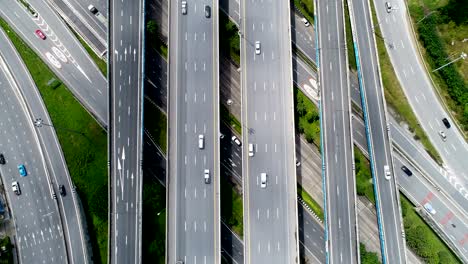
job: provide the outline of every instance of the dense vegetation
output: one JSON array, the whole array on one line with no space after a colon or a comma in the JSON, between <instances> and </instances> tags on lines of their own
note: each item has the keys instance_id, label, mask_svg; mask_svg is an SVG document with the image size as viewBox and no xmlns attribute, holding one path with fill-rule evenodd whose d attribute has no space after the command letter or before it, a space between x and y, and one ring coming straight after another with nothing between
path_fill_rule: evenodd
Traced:
<instances>
[{"instance_id":1,"label":"dense vegetation","mask_svg":"<svg viewBox=\"0 0 468 264\"><path fill-rule=\"evenodd\" d=\"M314 11L313 0L294 0L294 5L307 20L312 24L314 23Z\"/></svg>"},{"instance_id":2,"label":"dense vegetation","mask_svg":"<svg viewBox=\"0 0 468 264\"><path fill-rule=\"evenodd\" d=\"M460 263L450 250L447 247L416 212L411 203L407 198L402 195L400 195L401 206L407 246L426 263L433 264L445 264Z\"/></svg>"},{"instance_id":3,"label":"dense vegetation","mask_svg":"<svg viewBox=\"0 0 468 264\"><path fill-rule=\"evenodd\" d=\"M357 147L354 147L354 155L356 174L356 189L357 195L364 196L374 203L375 203L374 191L373 186L372 178L369 161Z\"/></svg>"},{"instance_id":4,"label":"dense vegetation","mask_svg":"<svg viewBox=\"0 0 468 264\"><path fill-rule=\"evenodd\" d=\"M13 245L12 245L9 237L7 235L6 237L0 240L0 264L11 264L15 263L13 257L12 251L13 249ZM4 251L3 249L4 247Z\"/></svg>"},{"instance_id":5,"label":"dense vegetation","mask_svg":"<svg viewBox=\"0 0 468 264\"><path fill-rule=\"evenodd\" d=\"M142 253L143 263L163 264L165 261L165 224L166 219L165 204L165 188L160 183L155 180L145 178L143 188L143 214L142 227L144 231L142 234L142 244L143 242Z\"/></svg>"},{"instance_id":6,"label":"dense vegetation","mask_svg":"<svg viewBox=\"0 0 468 264\"><path fill-rule=\"evenodd\" d=\"M305 135L306 140L310 143L314 143L318 147L320 147L320 130L319 113L317 108L310 99L306 97L304 93L297 88L294 88L295 100L296 109L295 113L296 127L296 131Z\"/></svg>"},{"instance_id":7,"label":"dense vegetation","mask_svg":"<svg viewBox=\"0 0 468 264\"><path fill-rule=\"evenodd\" d=\"M360 247L360 256L361 264L379 264L380 262L377 254L376 253L367 251L364 245L361 242Z\"/></svg>"},{"instance_id":8,"label":"dense vegetation","mask_svg":"<svg viewBox=\"0 0 468 264\"><path fill-rule=\"evenodd\" d=\"M229 56L229 58L239 66L240 66L240 42L239 31L237 27L223 12L219 12L219 43L220 53Z\"/></svg>"},{"instance_id":9,"label":"dense vegetation","mask_svg":"<svg viewBox=\"0 0 468 264\"><path fill-rule=\"evenodd\" d=\"M152 43L151 47L149 48L153 48L166 59L168 58L168 50L167 45L163 42L158 34L158 26L155 20L149 20L146 25L146 33L147 31L146 37L148 38L147 43Z\"/></svg>"}]
</instances>

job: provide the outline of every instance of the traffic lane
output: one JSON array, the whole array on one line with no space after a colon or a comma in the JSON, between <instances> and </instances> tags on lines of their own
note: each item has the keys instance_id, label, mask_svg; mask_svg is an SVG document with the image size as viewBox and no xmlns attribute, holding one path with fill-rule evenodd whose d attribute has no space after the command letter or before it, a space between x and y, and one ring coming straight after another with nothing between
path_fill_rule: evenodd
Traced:
<instances>
[{"instance_id":1,"label":"traffic lane","mask_svg":"<svg viewBox=\"0 0 468 264\"><path fill-rule=\"evenodd\" d=\"M313 28L309 22L309 26L305 26L305 23L302 21L303 17L299 13L293 12L294 20L293 24L291 25L292 37L292 41L296 46L306 57L314 62L316 62L315 36Z\"/></svg>"},{"instance_id":2,"label":"traffic lane","mask_svg":"<svg viewBox=\"0 0 468 264\"><path fill-rule=\"evenodd\" d=\"M400 185L405 191L405 195L409 195L412 202L417 202L416 206L418 207L425 216L432 220L435 225L442 231L452 244L456 246L465 259L468 259L468 245L466 242L466 237L468 233L467 219L451 209L453 207L450 201L443 197L434 187L427 183L418 170L398 154L395 155L395 164L398 169L398 178ZM400 169L403 165L410 169L413 174L412 176L408 176ZM429 213L424 207L425 204L429 204L435 209L435 214Z\"/></svg>"},{"instance_id":3,"label":"traffic lane","mask_svg":"<svg viewBox=\"0 0 468 264\"><path fill-rule=\"evenodd\" d=\"M410 135L409 135L391 122L391 130L393 143L399 147L406 155L412 158L432 181L448 195L452 198L458 208L464 211L464 213L468 212L468 204L465 202L468 197L468 193L463 193L457 190L456 186L461 187L456 184L454 180L447 171L437 165L433 160L426 152L415 145L410 139Z\"/></svg>"},{"instance_id":4,"label":"traffic lane","mask_svg":"<svg viewBox=\"0 0 468 264\"><path fill-rule=\"evenodd\" d=\"M424 129L446 164L453 172L453 176L457 178L459 182L467 182L468 178L466 171L468 171L468 165L462 157L468 156L468 146L460 132L453 125L451 129L446 129L440 120L445 117L453 124L455 124L446 113L437 96L424 68L420 62L417 51L412 39L412 34L409 29L408 21L405 2L396 1L397 10L387 13L384 9L384 2L378 4L383 8L376 8L377 15L381 24L381 28L383 36L392 47L389 51L389 55L395 65L397 75L402 84L405 93ZM438 134L439 129L447 133L447 141L443 142ZM403 20L403 24L398 22ZM427 109L432 109L432 111L427 111Z\"/></svg>"},{"instance_id":5,"label":"traffic lane","mask_svg":"<svg viewBox=\"0 0 468 264\"><path fill-rule=\"evenodd\" d=\"M37 134L46 159L47 165L50 171L54 190L57 194L59 185L63 184L67 190L69 195L58 200L61 209L64 216L64 222L67 241L74 250L70 250L71 257L74 261L85 262L82 258L86 258L87 254L85 250L85 242L83 238L82 225L78 219L81 213L78 207L75 195L74 187L71 181L69 173L58 141L53 127L47 126L43 126L35 130ZM0 53L7 62L10 68L15 70L12 74L31 112L48 124L52 124L44 104L40 95L24 64L16 51L2 30L0 34L0 39L9 44L1 47ZM81 239L70 239L72 237Z\"/></svg>"},{"instance_id":6,"label":"traffic lane","mask_svg":"<svg viewBox=\"0 0 468 264\"><path fill-rule=\"evenodd\" d=\"M21 7L19 3L6 1L2 0L7 8L10 12L6 13L4 9L0 10L4 17L22 38L25 41L34 49L43 60L67 85L81 103L104 125L106 121L107 110L105 101L105 97L107 93L106 81L102 75L81 46L74 47L76 40L67 41L68 36L58 35L60 32L60 22L55 23L56 18L54 14L48 16L46 23L41 15L35 20ZM47 58L46 53L55 54L52 50L51 46L60 50L67 64L55 57L56 64L60 66L60 70ZM34 32L40 27L45 35L48 37L44 40L39 39ZM74 56L79 53L81 50L81 56ZM28 16L31 20L23 19ZM47 14L47 11L39 14ZM41 22L42 26L38 26Z\"/></svg>"},{"instance_id":7,"label":"traffic lane","mask_svg":"<svg viewBox=\"0 0 468 264\"><path fill-rule=\"evenodd\" d=\"M18 243L19 255L22 262L41 261L52 263L62 263L67 260L67 255L59 213L54 201L51 196L48 181L45 177L46 172L39 147L27 112L21 101L7 77L3 67L0 72L0 85L5 88L0 90L0 103L4 111L0 111L0 129L3 135L0 141L0 147L7 163L0 166L0 173L3 178L8 199L15 223ZM12 189L12 182L17 180L22 195L16 195ZM23 163L28 175L24 177L19 176L18 166ZM47 256L39 252L51 252Z\"/></svg>"},{"instance_id":8,"label":"traffic lane","mask_svg":"<svg viewBox=\"0 0 468 264\"><path fill-rule=\"evenodd\" d=\"M386 165L392 168L389 139L387 132L387 125L384 106L385 101L383 97L380 77L377 71L377 64L376 47L374 46L373 35L370 30L371 25L368 2L354 1L353 4L354 21L357 39L357 46L359 54L359 62L361 66L361 82L365 97L366 109L367 113L372 113L367 115L369 137L373 149L371 158L373 159L374 167L374 180L378 186L380 209L381 211L379 216L382 224L384 237L385 254L387 259L390 263L405 263L405 257L401 253L404 248L401 233L401 226L398 199L396 192L394 177L387 181L384 169Z\"/></svg>"}]
</instances>

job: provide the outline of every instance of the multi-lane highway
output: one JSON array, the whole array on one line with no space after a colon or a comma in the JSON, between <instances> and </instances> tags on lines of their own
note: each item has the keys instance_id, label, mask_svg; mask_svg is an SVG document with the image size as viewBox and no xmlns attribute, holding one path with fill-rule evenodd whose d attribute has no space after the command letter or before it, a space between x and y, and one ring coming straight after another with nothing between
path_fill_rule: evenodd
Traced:
<instances>
[{"instance_id":1,"label":"multi-lane highway","mask_svg":"<svg viewBox=\"0 0 468 264\"><path fill-rule=\"evenodd\" d=\"M220 263L220 237L219 154L219 94L218 73L219 69L218 58L218 1L170 1L169 6L170 13L169 27L171 34L169 38L169 71L168 134L167 212L167 221L166 261L170 264L180 260L184 263Z\"/></svg>"},{"instance_id":2,"label":"multi-lane highway","mask_svg":"<svg viewBox=\"0 0 468 264\"><path fill-rule=\"evenodd\" d=\"M342 2L331 1L317 3L317 17L319 68L319 78L321 94L320 106L321 116L321 134L323 174L326 219L326 233L325 237L328 254L326 259L332 263L341 263L345 261L349 263L359 263L356 211L356 187L353 160L353 140L351 132L351 113L348 78L348 71L344 27L343 6Z\"/></svg>"},{"instance_id":3,"label":"multi-lane highway","mask_svg":"<svg viewBox=\"0 0 468 264\"><path fill-rule=\"evenodd\" d=\"M50 8L45 1L37 0L31 0L30 4L38 13L38 17L33 17L23 6L20 1L12 1L0 0L1 7L0 14L18 34L49 66L67 86L78 100L97 120L102 126L106 126L107 122L107 84L106 80L87 53L60 18ZM46 39L42 40L35 33L36 30L41 30L45 35ZM45 54L50 53L58 63L51 63L51 60ZM62 54L64 58L60 59L57 54ZM55 52L52 48L56 48Z\"/></svg>"},{"instance_id":4,"label":"multi-lane highway","mask_svg":"<svg viewBox=\"0 0 468 264\"><path fill-rule=\"evenodd\" d=\"M368 1L361 1L351 0L349 7L354 46L356 53L357 65L364 117L372 173L376 200L376 208L379 227L383 263L406 263L406 258L404 240L402 233L402 227L398 191L393 171L393 162L386 113L386 107L380 75L379 64L372 25L372 18Z\"/></svg>"},{"instance_id":5,"label":"multi-lane highway","mask_svg":"<svg viewBox=\"0 0 468 264\"><path fill-rule=\"evenodd\" d=\"M64 232L67 244L68 257L71 262L80 263L88 263L90 260L86 238L87 231L83 229L86 225L83 224L84 218L79 204L79 200L69 174L62 151L53 127L40 125L36 130L38 141L42 150L43 159L46 163L47 169L47 174L42 175L50 184L50 194L46 197L42 197L43 194L38 192L31 195L36 199L53 199L54 192L58 200L59 210L64 228ZM15 83L24 99L31 114L30 118L32 122L39 118L46 124L52 124L49 117L46 109L38 90L18 54L4 34L0 34L0 42L6 44L1 46L0 53L8 65L9 69L16 69L11 72ZM66 196L59 196L59 185L65 185Z\"/></svg>"},{"instance_id":6,"label":"multi-lane highway","mask_svg":"<svg viewBox=\"0 0 468 264\"><path fill-rule=\"evenodd\" d=\"M110 226L108 256L110 263L141 263L141 258L142 184L142 173L141 168L143 127L142 123L143 107L143 54L144 14L143 1L132 2L110 1L110 31L109 74L110 93L109 102L109 158L110 166L109 171L110 193Z\"/></svg>"},{"instance_id":7,"label":"multi-lane highway","mask_svg":"<svg viewBox=\"0 0 468 264\"><path fill-rule=\"evenodd\" d=\"M299 252L296 188L294 126L291 51L290 7L289 2L283 1L266 2L262 1L241 1L241 71L242 102L243 146L244 242L244 263L297 263Z\"/></svg>"},{"instance_id":8,"label":"multi-lane highway","mask_svg":"<svg viewBox=\"0 0 468 264\"><path fill-rule=\"evenodd\" d=\"M69 260L69 250L66 246L64 234L64 228L57 203L52 197L52 186L48 177L49 173L42 148L32 120L32 112L30 112L29 106L22 94L23 92L12 73L12 68L6 65L10 62L6 61L5 52L9 53L13 51L3 31L1 31L0 70L0 104L2 111L0 111L0 130L2 134L0 141L0 149L5 158L6 163L0 166L0 172L10 208L12 213L16 229L17 247L19 254L19 261L23 263L37 262L42 263L65 263ZM21 163L25 166L27 175L22 177L17 169ZM12 184L15 180L19 185L20 195L15 194L12 189ZM27 81L27 75L19 77ZM19 71L24 72L20 67Z\"/></svg>"},{"instance_id":9,"label":"multi-lane highway","mask_svg":"<svg viewBox=\"0 0 468 264\"><path fill-rule=\"evenodd\" d=\"M440 97L436 95L435 89L424 67L415 43L416 39L412 31L405 1L397 0L390 1L393 7L388 13L385 7L385 1L379 0L374 3L379 24L373 26L380 27L385 42L387 50L399 81L407 98L421 125L434 146L441 156L448 171L450 180L463 195L468 199L468 162L465 161L468 156L468 145L453 121L440 101ZM447 118L451 124L451 128L447 129L442 122L442 118ZM443 131L446 135L446 140L441 139L438 131Z\"/></svg>"}]
</instances>

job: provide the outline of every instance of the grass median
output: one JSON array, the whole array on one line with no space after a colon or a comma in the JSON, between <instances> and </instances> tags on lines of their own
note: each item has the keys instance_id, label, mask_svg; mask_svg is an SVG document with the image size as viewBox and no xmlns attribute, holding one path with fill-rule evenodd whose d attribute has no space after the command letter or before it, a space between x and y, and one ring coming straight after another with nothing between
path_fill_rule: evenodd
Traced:
<instances>
[{"instance_id":1,"label":"grass median","mask_svg":"<svg viewBox=\"0 0 468 264\"><path fill-rule=\"evenodd\" d=\"M356 180L356 191L358 195L363 196L367 198L375 204L375 199L373 185L372 176L370 168L370 164L368 160L364 155L358 147L354 147L354 153Z\"/></svg>"},{"instance_id":2,"label":"grass median","mask_svg":"<svg viewBox=\"0 0 468 264\"><path fill-rule=\"evenodd\" d=\"M4 20L0 18L0 26L4 29L25 63L35 83L39 90L53 123L66 160L70 174L84 207L86 220L88 224L88 231L92 246L95 263L107 263L108 213L107 201L108 197L107 156L107 134L79 103L65 85L61 84L54 89L48 87L48 81L58 78L39 57L10 27ZM80 132L74 134L71 130Z\"/></svg>"},{"instance_id":3,"label":"grass median","mask_svg":"<svg viewBox=\"0 0 468 264\"><path fill-rule=\"evenodd\" d=\"M354 39L353 41L351 22L350 18L348 5L348 1L346 1L345 4L346 10L343 12L345 13L346 39L348 55L348 61L350 69L357 71L357 66L354 47Z\"/></svg>"},{"instance_id":4,"label":"grass median","mask_svg":"<svg viewBox=\"0 0 468 264\"><path fill-rule=\"evenodd\" d=\"M220 51L228 56L231 60L235 62L238 67L240 66L240 42L239 31L237 27L229 18L229 17L222 12L219 12L219 43Z\"/></svg>"},{"instance_id":5,"label":"grass median","mask_svg":"<svg viewBox=\"0 0 468 264\"><path fill-rule=\"evenodd\" d=\"M71 31L80 42L81 44L85 49L89 55L95 63L103 75L107 78L107 62L97 55L85 41L71 28L70 29Z\"/></svg>"},{"instance_id":6,"label":"grass median","mask_svg":"<svg viewBox=\"0 0 468 264\"><path fill-rule=\"evenodd\" d=\"M165 198L166 192L165 187L155 180L147 179L145 177L143 188L143 219L142 223L144 231L142 235L143 246L142 249L142 257L143 263L161 264L165 263L165 246L166 224Z\"/></svg>"},{"instance_id":7,"label":"grass median","mask_svg":"<svg viewBox=\"0 0 468 264\"><path fill-rule=\"evenodd\" d=\"M299 11L312 25L314 22L314 9L313 0L294 0L294 7L299 10Z\"/></svg>"},{"instance_id":8,"label":"grass median","mask_svg":"<svg viewBox=\"0 0 468 264\"><path fill-rule=\"evenodd\" d=\"M162 112L152 101L145 97L145 102L144 106L145 118L146 119L144 124L146 129L148 130L151 136L156 142L156 143L166 155L167 151L167 118L166 113ZM149 118L151 118L151 123L149 119Z\"/></svg>"},{"instance_id":9,"label":"grass median","mask_svg":"<svg viewBox=\"0 0 468 264\"><path fill-rule=\"evenodd\" d=\"M419 140L422 144L428 153L438 164L442 164L442 160L439 154L430 141L420 124L407 100L394 71L392 64L386 50L385 44L379 27L375 27L375 37L377 45L382 80L384 88L385 99L391 110L394 114L393 115L398 122L404 122L408 125L409 129L414 135L414 139ZM371 4L374 25L379 25L375 14L374 8Z\"/></svg>"},{"instance_id":10,"label":"grass median","mask_svg":"<svg viewBox=\"0 0 468 264\"><path fill-rule=\"evenodd\" d=\"M297 188L297 190L298 196L302 198L302 199L312 210L323 222L324 219L323 210L322 208L298 183Z\"/></svg>"}]
</instances>

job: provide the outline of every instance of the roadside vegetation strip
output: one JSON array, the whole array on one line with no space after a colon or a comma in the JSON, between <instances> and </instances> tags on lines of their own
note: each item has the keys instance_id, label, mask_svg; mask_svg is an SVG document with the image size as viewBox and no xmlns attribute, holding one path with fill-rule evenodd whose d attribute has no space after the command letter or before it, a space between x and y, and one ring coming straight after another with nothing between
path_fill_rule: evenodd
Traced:
<instances>
[{"instance_id":1,"label":"roadside vegetation strip","mask_svg":"<svg viewBox=\"0 0 468 264\"><path fill-rule=\"evenodd\" d=\"M220 177L221 203L221 218L231 230L235 232L240 238L243 238L243 202L242 197L235 188L235 185L229 182L227 178L223 174Z\"/></svg>"},{"instance_id":2,"label":"roadside vegetation strip","mask_svg":"<svg viewBox=\"0 0 468 264\"><path fill-rule=\"evenodd\" d=\"M363 196L367 198L375 204L375 199L372 179L372 175L370 169L370 165L368 159L364 155L358 147L354 147L354 155L356 175L356 191L358 195Z\"/></svg>"},{"instance_id":3,"label":"roadside vegetation strip","mask_svg":"<svg viewBox=\"0 0 468 264\"><path fill-rule=\"evenodd\" d=\"M143 218L142 223L144 231L142 235L142 257L143 263L161 264L165 263L165 253L166 219L166 205L165 201L166 189L157 181L153 179L145 178L143 188Z\"/></svg>"},{"instance_id":4,"label":"roadside vegetation strip","mask_svg":"<svg viewBox=\"0 0 468 264\"><path fill-rule=\"evenodd\" d=\"M105 61L94 52L91 48L73 29L74 28L69 27L69 29L79 41L84 48L95 63L99 69L106 79L107 79L107 62Z\"/></svg>"},{"instance_id":5,"label":"roadside vegetation strip","mask_svg":"<svg viewBox=\"0 0 468 264\"><path fill-rule=\"evenodd\" d=\"M70 174L84 207L88 230L92 246L95 263L107 263L108 199L107 155L107 138L106 133L87 111L82 107L65 85L61 84L55 89L49 87L48 82L53 79L58 79L54 74L32 49L16 34L4 20L0 18L0 25L5 31L21 56L39 90L50 116L63 151ZM70 132L74 130L80 133Z\"/></svg>"},{"instance_id":6,"label":"roadside vegetation strip","mask_svg":"<svg viewBox=\"0 0 468 264\"><path fill-rule=\"evenodd\" d=\"M424 221L418 214L412 203L402 194L400 196L401 209L403 218L403 222L406 236L406 243L408 247L426 263L437 263L450 264L461 263L453 253L436 234ZM420 210L425 210L421 208Z\"/></svg>"},{"instance_id":7,"label":"roadside vegetation strip","mask_svg":"<svg viewBox=\"0 0 468 264\"><path fill-rule=\"evenodd\" d=\"M360 243L360 256L361 264L380 264L379 258L377 254L377 253L367 251L364 244Z\"/></svg>"},{"instance_id":8,"label":"roadside vegetation strip","mask_svg":"<svg viewBox=\"0 0 468 264\"><path fill-rule=\"evenodd\" d=\"M446 1L410 0L408 3L408 8L417 37L417 44L423 58L427 71L433 82L437 92L455 119L466 139L468 136L468 87L466 81L468 78L468 65L463 59L456 63L451 64L435 72L432 71L460 57L462 52L467 53L465 41L468 34L468 16L466 12L466 2L452 0Z\"/></svg>"},{"instance_id":9,"label":"roadside vegetation strip","mask_svg":"<svg viewBox=\"0 0 468 264\"><path fill-rule=\"evenodd\" d=\"M353 40L351 24L349 12L349 6L348 8L349 2L345 0L346 10L343 12L345 13L346 39L348 56L348 60L349 66L352 70L357 71L357 67L355 53L354 45Z\"/></svg>"},{"instance_id":10,"label":"roadside vegetation strip","mask_svg":"<svg viewBox=\"0 0 468 264\"><path fill-rule=\"evenodd\" d=\"M375 37L377 45L382 80L384 88L385 98L390 110L393 114L392 116L399 122L403 122L407 124L409 129L414 135L414 139L419 140L423 145L425 149L428 153L439 165L442 164L442 160L439 154L430 141L420 124L407 100L394 71L389 57L386 51L385 44L382 38L381 32L379 27L375 27ZM371 4L373 20L374 25L379 25L375 14L374 6Z\"/></svg>"},{"instance_id":11,"label":"roadside vegetation strip","mask_svg":"<svg viewBox=\"0 0 468 264\"><path fill-rule=\"evenodd\" d=\"M293 57L294 55L305 63L309 66L315 71L317 71L317 67L315 63L304 54L293 42L292 45L292 49Z\"/></svg>"},{"instance_id":12,"label":"roadside vegetation strip","mask_svg":"<svg viewBox=\"0 0 468 264\"><path fill-rule=\"evenodd\" d=\"M323 210L321 206L304 190L300 184L297 184L297 191L298 195L319 218L322 222L324 219Z\"/></svg>"},{"instance_id":13,"label":"roadside vegetation strip","mask_svg":"<svg viewBox=\"0 0 468 264\"><path fill-rule=\"evenodd\" d=\"M158 34L159 30L158 29L158 24L153 20L149 20L146 25L147 36L149 39L150 46L152 47L167 60L168 58L168 49L167 44L163 42Z\"/></svg>"},{"instance_id":14,"label":"roadside vegetation strip","mask_svg":"<svg viewBox=\"0 0 468 264\"><path fill-rule=\"evenodd\" d=\"M310 24L314 24L314 9L313 0L294 0L294 5L297 10L308 20Z\"/></svg>"},{"instance_id":15,"label":"roadside vegetation strip","mask_svg":"<svg viewBox=\"0 0 468 264\"><path fill-rule=\"evenodd\" d=\"M239 68L240 64L240 40L239 31L236 25L231 21L227 15L222 12L219 12L219 44L220 52L226 54Z\"/></svg>"},{"instance_id":16,"label":"roadside vegetation strip","mask_svg":"<svg viewBox=\"0 0 468 264\"><path fill-rule=\"evenodd\" d=\"M240 135L242 135L242 126L240 122L234 115L230 113L226 106L225 107L222 103L220 106L221 116L221 120L225 122L232 128Z\"/></svg>"},{"instance_id":17,"label":"roadside vegetation strip","mask_svg":"<svg viewBox=\"0 0 468 264\"><path fill-rule=\"evenodd\" d=\"M145 119L144 123L145 129L147 129L151 135L156 141L156 143L166 155L167 151L167 118L166 113L163 112L152 102L149 99L145 98L144 110L145 112Z\"/></svg>"},{"instance_id":18,"label":"roadside vegetation strip","mask_svg":"<svg viewBox=\"0 0 468 264\"><path fill-rule=\"evenodd\" d=\"M295 115L296 131L304 135L307 141L307 142L315 144L318 148L320 145L320 130L319 113L317 107L313 103L301 90L294 86L295 102Z\"/></svg>"}]
</instances>

